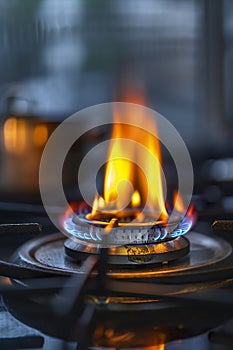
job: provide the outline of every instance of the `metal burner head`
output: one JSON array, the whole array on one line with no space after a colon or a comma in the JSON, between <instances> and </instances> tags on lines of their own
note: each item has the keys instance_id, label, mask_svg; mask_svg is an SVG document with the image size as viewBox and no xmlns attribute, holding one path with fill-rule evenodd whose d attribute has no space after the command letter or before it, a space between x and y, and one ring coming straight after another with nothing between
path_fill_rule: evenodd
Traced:
<instances>
[{"instance_id":1,"label":"metal burner head","mask_svg":"<svg viewBox=\"0 0 233 350\"><path fill-rule=\"evenodd\" d=\"M76 214L70 215L63 220L62 225L66 234L70 237L95 246L107 243L108 247L132 244L151 244L165 242L185 234L191 227L192 221L186 217L182 218L179 214L170 216L168 221L156 219L157 215L151 212L143 212L143 222L139 218L140 210L129 209L119 213L112 211L98 212L94 215L88 210L81 211Z\"/></svg>"},{"instance_id":2,"label":"metal burner head","mask_svg":"<svg viewBox=\"0 0 233 350\"><path fill-rule=\"evenodd\" d=\"M68 255L78 260L82 260L89 254L99 254L99 248L108 248L110 264L138 264L163 262L176 259L188 254L189 250L189 242L184 238L180 237L190 230L191 226L191 221L188 217L183 218L177 214L170 216L168 221L162 220L157 220L157 213L147 212L143 212L143 221L141 222L138 216L139 210L129 208L120 213L112 211L97 212L93 215L89 207L83 208L75 214L71 214L62 220L62 225L65 233L71 238L65 242L65 250Z\"/></svg>"}]
</instances>

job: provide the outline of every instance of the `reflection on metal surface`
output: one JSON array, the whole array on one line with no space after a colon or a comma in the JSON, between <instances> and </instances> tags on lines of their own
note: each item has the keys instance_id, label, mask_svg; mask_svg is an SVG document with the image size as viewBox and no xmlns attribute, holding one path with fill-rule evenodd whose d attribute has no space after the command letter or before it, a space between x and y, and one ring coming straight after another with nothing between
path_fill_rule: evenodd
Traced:
<instances>
[{"instance_id":1,"label":"reflection on metal surface","mask_svg":"<svg viewBox=\"0 0 233 350\"><path fill-rule=\"evenodd\" d=\"M113 349L120 348L136 350L164 350L165 348L166 335L161 332L163 331L154 328L154 332L147 332L143 331L138 333L134 331L126 331L114 329L113 327L109 326L100 325L95 330L93 342L95 347L100 348ZM142 336L145 332L144 337ZM132 348L132 343L134 345Z\"/></svg>"},{"instance_id":2,"label":"reflection on metal surface","mask_svg":"<svg viewBox=\"0 0 233 350\"><path fill-rule=\"evenodd\" d=\"M215 221L214 221L212 225L212 229L218 232L224 231L229 232L233 232L233 220L217 220Z\"/></svg>"}]
</instances>

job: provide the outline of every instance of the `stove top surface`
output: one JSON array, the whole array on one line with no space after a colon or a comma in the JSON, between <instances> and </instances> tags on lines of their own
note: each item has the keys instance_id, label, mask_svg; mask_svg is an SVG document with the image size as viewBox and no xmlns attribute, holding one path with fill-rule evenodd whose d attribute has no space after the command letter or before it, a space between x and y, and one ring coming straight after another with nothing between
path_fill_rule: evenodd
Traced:
<instances>
[{"instance_id":1,"label":"stove top surface","mask_svg":"<svg viewBox=\"0 0 233 350\"><path fill-rule=\"evenodd\" d=\"M189 232L188 237L191 244L191 255L182 258L180 262L160 266L137 268L132 270L108 267L107 274L111 277L106 284L97 277L107 273L96 269L95 260L88 264L78 263L63 255L65 237L57 234L46 218L39 214L36 222L43 222L43 231L32 240L29 234L13 234L1 236L1 259L9 262L15 249L13 261L22 270L10 270L13 274L11 280L6 277L1 277L0 286L2 297L0 308L0 349L82 349L135 349L159 349L174 350L178 349L223 350L232 348L233 311L232 288L232 248L233 240L229 233L216 235L212 234L209 223L199 223L196 228L196 232ZM68 333L69 324L65 315L70 312L68 300L75 305L71 317L75 317L72 328ZM92 290L101 290L108 288L109 294L101 293L94 294ZM36 263L38 271L37 277L32 279ZM22 221L29 222L28 216L24 213ZM25 267L29 269L24 278L20 278L24 272ZM91 271L92 279L86 278ZM11 222L11 217L2 219ZM200 254L200 249L204 249L205 254ZM175 277L171 272L176 269ZM66 275L72 275L68 280ZM140 275L140 281L136 278Z\"/></svg>"}]
</instances>

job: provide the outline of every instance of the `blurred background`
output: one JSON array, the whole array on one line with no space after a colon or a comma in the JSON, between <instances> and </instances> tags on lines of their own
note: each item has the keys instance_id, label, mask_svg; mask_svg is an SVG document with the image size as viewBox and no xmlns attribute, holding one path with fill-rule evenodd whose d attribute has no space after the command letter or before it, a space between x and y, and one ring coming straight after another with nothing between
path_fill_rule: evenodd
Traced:
<instances>
[{"instance_id":1,"label":"blurred background","mask_svg":"<svg viewBox=\"0 0 233 350\"><path fill-rule=\"evenodd\" d=\"M91 0L0 0L0 124L1 128L0 187L2 201L30 201L33 196L38 194L38 172L41 153L50 134L61 121L80 109L96 104L118 100L115 96L119 81L141 78L145 87L147 105L165 116L177 129L185 141L191 154L195 172L195 183L194 200L201 213L226 216L233 213L233 145L232 141L233 129L233 4L231 0ZM104 137L103 131L96 130L81 141L84 151Z\"/></svg>"}]
</instances>

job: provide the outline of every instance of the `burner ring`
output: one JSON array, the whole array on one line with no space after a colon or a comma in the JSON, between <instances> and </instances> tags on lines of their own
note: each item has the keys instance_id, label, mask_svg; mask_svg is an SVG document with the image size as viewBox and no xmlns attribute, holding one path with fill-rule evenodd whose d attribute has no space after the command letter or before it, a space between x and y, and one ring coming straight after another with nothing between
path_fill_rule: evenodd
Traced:
<instances>
[{"instance_id":1,"label":"burner ring","mask_svg":"<svg viewBox=\"0 0 233 350\"><path fill-rule=\"evenodd\" d=\"M141 223L136 221L126 222L118 221L114 223L109 234L107 235L105 229L110 222L111 221L94 220L90 220L87 213L77 213L69 216L62 220L61 225L63 229L63 232L76 242L81 242L98 247L103 243L107 236L107 246L117 246L133 244L154 244L168 241L180 236L188 232L192 224L191 220L187 217L182 218L178 215L171 217L167 224L166 222L161 220L155 221L150 213L147 217L146 222Z\"/></svg>"}]
</instances>

